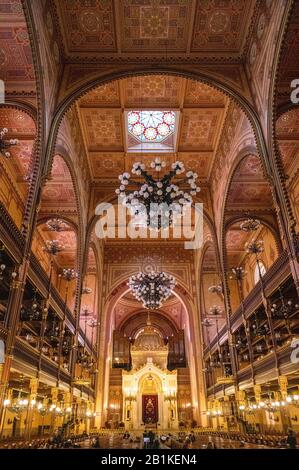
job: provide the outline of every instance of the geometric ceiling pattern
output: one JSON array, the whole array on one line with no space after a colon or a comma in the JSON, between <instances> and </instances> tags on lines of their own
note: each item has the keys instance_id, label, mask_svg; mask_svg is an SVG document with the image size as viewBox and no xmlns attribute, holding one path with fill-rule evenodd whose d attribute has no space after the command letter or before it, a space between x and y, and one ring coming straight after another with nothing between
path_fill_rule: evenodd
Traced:
<instances>
[{"instance_id":1,"label":"geometric ceiling pattern","mask_svg":"<svg viewBox=\"0 0 299 470\"><path fill-rule=\"evenodd\" d=\"M154 0L144 0L140 1L124 0L117 2L110 0L94 0L87 2L83 0L70 1L66 0L54 0L60 33L60 41L63 45L65 59L69 62L77 58L88 61L92 58L120 56L129 56L133 53L158 54L164 53L166 55L186 54L200 56L227 56L240 57L245 47L250 24L254 17L254 11L257 0L228 0L224 1L214 0L207 2L195 0L165 0L161 2Z\"/></svg>"},{"instance_id":2,"label":"geometric ceiling pattern","mask_svg":"<svg viewBox=\"0 0 299 470\"><path fill-rule=\"evenodd\" d=\"M56 155L53 160L51 179L46 184L42 193L42 201L40 213L56 212L62 212L66 215L76 213L76 208L77 208L74 188L72 179L68 168L65 162L61 156Z\"/></svg>"},{"instance_id":3,"label":"geometric ceiling pattern","mask_svg":"<svg viewBox=\"0 0 299 470\"><path fill-rule=\"evenodd\" d=\"M238 209L242 210L251 209L271 209L272 205L272 196L269 184L267 182L264 178L260 161L258 157L254 155L250 155L242 160L235 172L230 187L227 202L226 210L229 211Z\"/></svg>"},{"instance_id":4,"label":"geometric ceiling pattern","mask_svg":"<svg viewBox=\"0 0 299 470\"><path fill-rule=\"evenodd\" d=\"M38 226L39 233L44 241L44 246L46 246L46 240L58 240L61 245L63 245L63 250L55 256L55 262L56 266L60 269L67 267L74 267L76 263L77 251L77 237L75 232L73 228L69 225L65 223L62 231L58 232L53 231L49 230L46 224L42 224Z\"/></svg>"},{"instance_id":5,"label":"geometric ceiling pattern","mask_svg":"<svg viewBox=\"0 0 299 470\"><path fill-rule=\"evenodd\" d=\"M32 161L32 153L34 142L36 135L36 127L32 118L27 114L20 110L13 108L0 108L0 119L1 127L8 128L7 139L15 138L19 140L18 144L10 149L11 157L9 161L13 167L13 171L16 176L17 182L22 186L26 185L30 178Z\"/></svg>"},{"instance_id":6,"label":"geometric ceiling pattern","mask_svg":"<svg viewBox=\"0 0 299 470\"><path fill-rule=\"evenodd\" d=\"M163 156L168 163L180 159L189 167L196 171L200 179L205 180L210 171L224 119L229 100L224 94L202 83L178 77L158 75L140 76L119 80L97 88L84 95L77 103L77 107L79 114L93 180L99 182L106 179L117 179L119 174L125 170L130 171L133 163L141 158L148 166L159 152L159 148L153 155L146 154L146 149L141 148L133 153L128 153L128 144L125 111L132 109L143 109L160 110L169 109L177 112L177 137L174 152Z\"/></svg>"},{"instance_id":7,"label":"geometric ceiling pattern","mask_svg":"<svg viewBox=\"0 0 299 470\"><path fill-rule=\"evenodd\" d=\"M0 79L5 80L6 93L14 92L24 95L35 95L36 90L34 70L30 43L25 18L23 13L21 0L0 0L0 15L1 19L0 30Z\"/></svg>"},{"instance_id":8,"label":"geometric ceiling pattern","mask_svg":"<svg viewBox=\"0 0 299 470\"><path fill-rule=\"evenodd\" d=\"M254 155L248 155L239 164L233 176L228 195L226 207L226 215L240 211L244 214L248 210L256 214L261 213L268 213L274 209L271 190L269 185L264 178L260 161L258 157ZM227 231L226 236L226 246L229 266L239 266L245 255L245 244L254 237L258 236L257 232L253 234L244 232L240 228L240 221L231 225Z\"/></svg>"},{"instance_id":9,"label":"geometric ceiling pattern","mask_svg":"<svg viewBox=\"0 0 299 470\"><path fill-rule=\"evenodd\" d=\"M289 176L291 176L292 172L297 170L298 166L299 146L299 109L295 108L281 115L277 121L276 126L276 133L284 165L284 169Z\"/></svg>"}]
</instances>

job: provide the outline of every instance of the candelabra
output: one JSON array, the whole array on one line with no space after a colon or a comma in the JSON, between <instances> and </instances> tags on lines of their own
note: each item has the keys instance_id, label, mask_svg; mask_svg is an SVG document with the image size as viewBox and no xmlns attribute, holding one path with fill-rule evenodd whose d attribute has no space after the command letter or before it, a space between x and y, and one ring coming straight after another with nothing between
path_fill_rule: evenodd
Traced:
<instances>
[{"instance_id":1,"label":"candelabra","mask_svg":"<svg viewBox=\"0 0 299 470\"><path fill-rule=\"evenodd\" d=\"M175 390L170 390L165 393L164 398L165 401L169 401L171 403L175 401L176 401L177 397L177 394Z\"/></svg>"},{"instance_id":2,"label":"candelabra","mask_svg":"<svg viewBox=\"0 0 299 470\"><path fill-rule=\"evenodd\" d=\"M63 268L63 269L59 276L66 281L65 294L64 307L63 318L61 322L60 321L59 334L58 359L57 385L59 384L60 378L61 367L63 348L63 343L65 339L65 325L66 313L68 297L69 283L74 279L78 277L78 274L75 269L71 268Z\"/></svg>"},{"instance_id":3,"label":"candelabra","mask_svg":"<svg viewBox=\"0 0 299 470\"><path fill-rule=\"evenodd\" d=\"M136 401L136 393L135 395L134 391L129 391L126 393L125 400L125 401L129 403L131 405L132 402Z\"/></svg>"},{"instance_id":4,"label":"candelabra","mask_svg":"<svg viewBox=\"0 0 299 470\"><path fill-rule=\"evenodd\" d=\"M245 277L247 274L247 270L246 272L242 266L238 266L240 267L232 267L231 269L231 273L229 276L230 279L234 279L238 281L242 281Z\"/></svg>"}]
</instances>

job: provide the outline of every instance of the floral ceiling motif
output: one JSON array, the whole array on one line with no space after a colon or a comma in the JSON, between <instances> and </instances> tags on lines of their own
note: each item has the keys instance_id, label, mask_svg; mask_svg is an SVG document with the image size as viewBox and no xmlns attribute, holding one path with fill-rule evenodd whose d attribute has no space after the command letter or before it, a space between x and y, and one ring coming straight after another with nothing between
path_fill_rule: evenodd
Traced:
<instances>
[{"instance_id":1,"label":"floral ceiling motif","mask_svg":"<svg viewBox=\"0 0 299 470\"><path fill-rule=\"evenodd\" d=\"M0 0L0 15L2 20L0 27L0 79L4 80L6 85L6 92L15 91L32 94L36 92L34 70L30 42L25 19L22 7L22 2L19 0Z\"/></svg>"},{"instance_id":2,"label":"floral ceiling motif","mask_svg":"<svg viewBox=\"0 0 299 470\"><path fill-rule=\"evenodd\" d=\"M162 149L156 149L157 153L167 149L167 153L161 155L168 165L177 159L176 150L186 166L197 172L200 178L207 178L210 171L217 142L217 137L223 124L224 113L229 101L222 93L202 83L173 76L154 75L131 77L99 87L82 97L79 101L79 112L82 129L88 151L92 178L98 180L109 178L117 179L119 174L125 170L130 171L133 163L141 158L146 162L152 161L152 157L138 140L140 136L130 135L127 130L127 126L131 125L133 134L136 126L144 124L138 117L136 122L128 123L130 115L135 116L134 111L140 111L143 119L150 109L152 113L160 113L166 108L166 117L175 116L175 123L167 124L167 130L172 130L162 138L165 145ZM165 130L163 121L160 127ZM177 130L170 129L173 125Z\"/></svg>"},{"instance_id":3,"label":"floral ceiling motif","mask_svg":"<svg viewBox=\"0 0 299 470\"><path fill-rule=\"evenodd\" d=\"M85 59L89 56L103 56L108 53L125 56L142 53L170 55L181 53L208 55L215 55L215 51L224 57L228 55L240 56L244 47L256 3L256 0L228 0L224 2L220 0L205 2L194 0L164 0L160 2L153 0L124 0L117 2L110 0L95 0L87 2L83 0L70 1L66 0L54 0L59 21L60 33L63 40L66 55L68 58L81 55Z\"/></svg>"},{"instance_id":4,"label":"floral ceiling motif","mask_svg":"<svg viewBox=\"0 0 299 470\"><path fill-rule=\"evenodd\" d=\"M267 209L272 207L272 196L270 187L263 176L261 164L259 158L254 155L249 155L243 159L237 168L234 174L230 187L227 203L227 211L237 207L245 210L249 207L254 208L263 208Z\"/></svg>"},{"instance_id":5,"label":"floral ceiling motif","mask_svg":"<svg viewBox=\"0 0 299 470\"><path fill-rule=\"evenodd\" d=\"M296 108L294 108L281 115L277 121L276 125L276 129L279 146L283 161L285 172L290 176L297 171L298 165L299 139L299 110Z\"/></svg>"}]
</instances>

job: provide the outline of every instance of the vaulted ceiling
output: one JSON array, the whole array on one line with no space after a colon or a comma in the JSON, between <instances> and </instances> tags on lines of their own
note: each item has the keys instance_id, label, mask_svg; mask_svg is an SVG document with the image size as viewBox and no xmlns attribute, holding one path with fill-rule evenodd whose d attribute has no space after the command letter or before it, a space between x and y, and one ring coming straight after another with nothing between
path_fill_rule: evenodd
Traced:
<instances>
[{"instance_id":1,"label":"vaulted ceiling","mask_svg":"<svg viewBox=\"0 0 299 470\"><path fill-rule=\"evenodd\" d=\"M84 138L93 180L117 179L119 174L124 171L130 171L133 163L141 158L141 152L129 153L126 142L126 123L124 111L130 109L172 110L179 111L178 137L174 153L168 153L162 156L170 163L178 159L182 160L186 166L197 172L200 179L208 180L229 100L220 92L204 84L183 78L160 75L149 75L129 78L107 84L92 91L79 100L77 105L82 131ZM160 151L151 154L143 150L142 159L149 164Z\"/></svg>"}]
</instances>

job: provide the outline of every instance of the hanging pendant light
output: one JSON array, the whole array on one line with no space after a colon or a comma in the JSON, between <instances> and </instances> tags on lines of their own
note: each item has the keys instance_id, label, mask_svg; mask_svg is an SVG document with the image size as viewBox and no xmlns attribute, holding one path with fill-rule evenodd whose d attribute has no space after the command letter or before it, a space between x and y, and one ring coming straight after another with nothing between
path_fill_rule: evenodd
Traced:
<instances>
[{"instance_id":1,"label":"hanging pendant light","mask_svg":"<svg viewBox=\"0 0 299 470\"><path fill-rule=\"evenodd\" d=\"M132 173L143 178L143 181L134 181L130 179L130 173L124 173L119 176L120 186L116 191L124 205L129 209L131 214L141 220L141 225L156 230L171 227L173 224L175 216L183 213L185 207L191 207L193 202L193 198L200 190L196 183L198 175L192 171L188 171L184 179L175 183L173 181L174 177L185 172L184 164L180 161L176 161L169 172L163 176L155 178L146 171L144 163L138 162L133 164ZM158 174L167 164L157 157L151 164L151 168ZM126 192L126 188L129 184L137 189L130 192ZM187 184L190 185L188 189L182 187Z\"/></svg>"},{"instance_id":2,"label":"hanging pendant light","mask_svg":"<svg viewBox=\"0 0 299 470\"><path fill-rule=\"evenodd\" d=\"M148 309L157 309L161 307L163 302L167 300L171 295L176 284L176 281L174 277L164 272L157 272L145 273L139 272L138 274L130 277L128 284L132 293L136 299L142 302L144 307Z\"/></svg>"}]
</instances>

